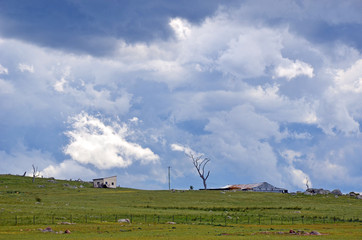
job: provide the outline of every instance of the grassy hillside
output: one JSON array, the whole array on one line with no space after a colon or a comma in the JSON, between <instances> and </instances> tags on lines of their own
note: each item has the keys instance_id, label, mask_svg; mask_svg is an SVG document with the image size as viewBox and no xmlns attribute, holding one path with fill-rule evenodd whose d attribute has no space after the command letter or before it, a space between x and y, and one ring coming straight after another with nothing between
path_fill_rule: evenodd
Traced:
<instances>
[{"instance_id":1,"label":"grassy hillside","mask_svg":"<svg viewBox=\"0 0 362 240\"><path fill-rule=\"evenodd\" d=\"M332 195L308 196L271 193L205 191L150 191L120 188L114 189L94 189L91 183L38 178L32 184L32 178L28 177L5 175L0 175L0 239L65 239L63 236L53 233L44 233L38 229L50 226L56 231L69 229L73 232L66 239L229 239L233 237L245 236L249 239L281 238L278 232L286 233L292 228L297 228L303 231L319 230L329 235L319 237L327 239L362 239L362 201L346 196L336 197ZM120 224L116 222L121 218L130 218L133 224ZM282 239L293 239L296 237L285 234ZM74 225L57 225L62 222L77 223ZM178 225L163 224L171 221Z\"/></svg>"},{"instance_id":2,"label":"grassy hillside","mask_svg":"<svg viewBox=\"0 0 362 240\"><path fill-rule=\"evenodd\" d=\"M301 194L294 196L288 194L270 193L236 192L206 191L150 191L120 188L114 189L99 189L93 188L91 183L85 182L57 180L38 178L32 184L32 178L18 176L0 175L0 213L3 218L13 219L15 215L20 216L30 216L51 215L67 217L71 214L75 217L79 215L102 216L106 217L113 215L123 216L152 215L168 216L179 215L209 216L233 216L242 218L251 217L273 218L276 220L282 217L300 219L303 215L306 219L316 218L320 219L325 218L330 219L335 217L339 219L352 220L362 219L362 201L346 196L341 196L337 198L333 195L306 196Z\"/></svg>"}]
</instances>

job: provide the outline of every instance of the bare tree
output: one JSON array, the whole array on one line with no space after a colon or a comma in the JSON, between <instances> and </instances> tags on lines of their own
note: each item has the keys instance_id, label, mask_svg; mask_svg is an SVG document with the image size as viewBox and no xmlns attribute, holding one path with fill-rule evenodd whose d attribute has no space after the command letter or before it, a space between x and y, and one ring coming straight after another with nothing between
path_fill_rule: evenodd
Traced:
<instances>
[{"instance_id":1,"label":"bare tree","mask_svg":"<svg viewBox=\"0 0 362 240\"><path fill-rule=\"evenodd\" d=\"M306 178L306 185L307 191L309 188L309 180L310 179Z\"/></svg>"},{"instance_id":2,"label":"bare tree","mask_svg":"<svg viewBox=\"0 0 362 240\"><path fill-rule=\"evenodd\" d=\"M200 155L196 156L192 153L191 152L186 155L192 160L192 161L199 175L203 182L204 187L205 191L207 189L207 185L206 182L210 174L210 172L209 170L205 176L205 167L210 160L209 158L204 157L204 155Z\"/></svg>"},{"instance_id":3,"label":"bare tree","mask_svg":"<svg viewBox=\"0 0 362 240\"><path fill-rule=\"evenodd\" d=\"M38 175L38 167L36 167L33 165L32 164L33 172L33 177L32 181L34 184L35 180L35 179Z\"/></svg>"}]
</instances>

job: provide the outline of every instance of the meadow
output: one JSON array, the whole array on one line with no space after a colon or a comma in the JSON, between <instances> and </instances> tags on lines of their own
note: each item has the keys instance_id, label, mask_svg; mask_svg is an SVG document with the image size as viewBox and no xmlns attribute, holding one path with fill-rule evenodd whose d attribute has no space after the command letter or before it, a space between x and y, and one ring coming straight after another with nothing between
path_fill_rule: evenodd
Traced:
<instances>
[{"instance_id":1,"label":"meadow","mask_svg":"<svg viewBox=\"0 0 362 240\"><path fill-rule=\"evenodd\" d=\"M313 230L325 234L317 237L328 239L362 239L362 201L348 196L321 195L311 196L300 194L295 195L274 193L264 193L232 191L186 191L180 190L170 191L166 190L156 191L121 188L111 189L95 189L90 182L60 180L41 178L36 178L34 184L31 177L25 177L9 175L0 175L0 239L117 239L121 238L132 239L226 239L244 237L248 239L261 239L272 238L293 239L297 236L287 233L292 229L302 234ZM118 219L129 219L132 223L118 223ZM54 232L42 232L46 227L50 227ZM71 234L62 234L66 229L70 230ZM302 236L307 239L317 236Z\"/></svg>"}]
</instances>

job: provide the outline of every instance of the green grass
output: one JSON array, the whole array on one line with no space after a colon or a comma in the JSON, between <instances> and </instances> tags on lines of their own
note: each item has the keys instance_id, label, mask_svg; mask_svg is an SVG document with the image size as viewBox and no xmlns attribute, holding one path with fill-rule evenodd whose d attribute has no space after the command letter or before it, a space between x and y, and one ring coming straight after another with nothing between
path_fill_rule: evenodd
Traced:
<instances>
[{"instance_id":1,"label":"green grass","mask_svg":"<svg viewBox=\"0 0 362 240\"><path fill-rule=\"evenodd\" d=\"M329 233L328 239L341 239L341 235L349 239L362 239L362 201L346 196L321 195L315 196L281 194L275 193L234 192L208 191L151 191L121 188L113 189L94 189L91 183L58 180L54 183L49 179L37 178L32 184L32 178L28 177L5 175L0 175L0 239L9 239L16 235L15 239L48 239L49 235L53 239L111 239L123 238L132 239L191 239L229 239L236 236L246 236L253 239L278 238L287 239L297 236L276 236L275 232L287 230L291 228L304 228ZM58 235L51 233L42 233L35 229L53 225L53 229L68 228L74 233L67 235ZM120 218L132 218L132 224L122 227L128 231L121 231L120 224L115 222ZM75 225L56 225L60 222L75 222ZM176 225L163 224L174 220ZM311 238L316 236L302 236L306 238ZM260 233L266 231L271 234Z\"/></svg>"}]
</instances>

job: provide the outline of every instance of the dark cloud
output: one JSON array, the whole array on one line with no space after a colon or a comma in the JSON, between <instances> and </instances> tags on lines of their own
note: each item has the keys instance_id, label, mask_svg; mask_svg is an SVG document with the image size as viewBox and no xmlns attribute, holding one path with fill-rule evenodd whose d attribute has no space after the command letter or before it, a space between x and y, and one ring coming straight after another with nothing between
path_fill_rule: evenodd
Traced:
<instances>
[{"instance_id":1,"label":"dark cloud","mask_svg":"<svg viewBox=\"0 0 362 240\"><path fill-rule=\"evenodd\" d=\"M168 25L169 17L183 17L192 22L199 22L207 16L213 13L223 1L212 0L208 1L197 0L191 1L156 1L138 0L134 1L114 0L106 1L100 0L78 1L70 0L64 1L55 0L51 1L41 0L28 1L26 0L12 1L0 0L0 34L9 38L15 38L41 45L54 48L58 48L78 52L85 52L94 55L103 55L110 54L116 45L115 39L122 39L128 42L148 42L157 39L165 39L170 35L171 31Z\"/></svg>"}]
</instances>

